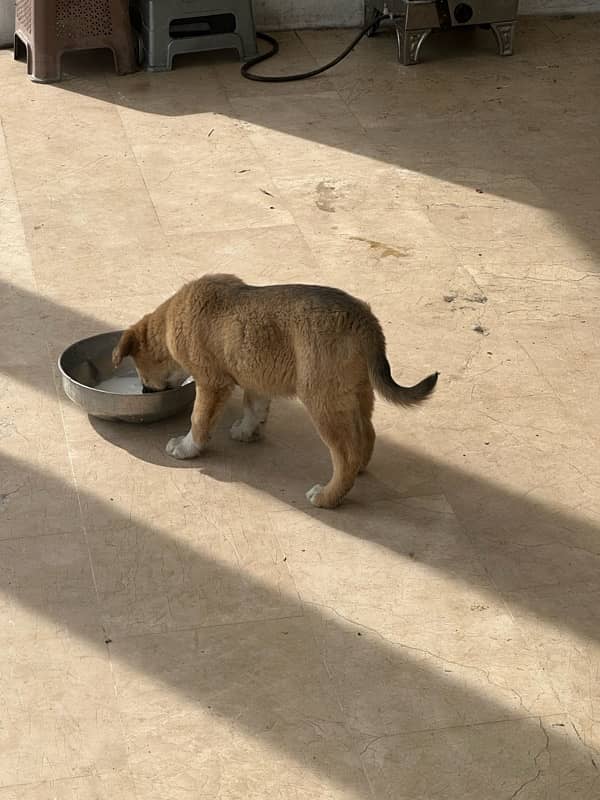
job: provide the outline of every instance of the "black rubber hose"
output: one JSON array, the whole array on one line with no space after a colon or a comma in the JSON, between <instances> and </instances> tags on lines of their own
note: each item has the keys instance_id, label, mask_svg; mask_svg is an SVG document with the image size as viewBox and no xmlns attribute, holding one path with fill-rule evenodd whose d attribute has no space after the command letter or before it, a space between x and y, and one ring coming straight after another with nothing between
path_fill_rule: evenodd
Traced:
<instances>
[{"instance_id":1,"label":"black rubber hose","mask_svg":"<svg viewBox=\"0 0 600 800\"><path fill-rule=\"evenodd\" d=\"M367 26L366 25L352 41L336 58L322 66L306 72L289 75L277 76L269 76L259 75L249 72L252 67L276 55L279 51L279 44L273 37L264 33L256 33L257 38L266 42L272 47L269 51L252 58L242 65L240 74L247 79L260 82L279 83L297 81L314 77L330 69L344 59L356 46L386 15L376 16Z\"/></svg>"}]
</instances>

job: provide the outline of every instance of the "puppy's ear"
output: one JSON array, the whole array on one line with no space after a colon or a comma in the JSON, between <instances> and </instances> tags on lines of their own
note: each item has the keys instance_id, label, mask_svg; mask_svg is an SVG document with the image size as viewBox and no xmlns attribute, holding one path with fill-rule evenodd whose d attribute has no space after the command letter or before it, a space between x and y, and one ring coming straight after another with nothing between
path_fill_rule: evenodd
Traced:
<instances>
[{"instance_id":1,"label":"puppy's ear","mask_svg":"<svg viewBox=\"0 0 600 800\"><path fill-rule=\"evenodd\" d=\"M133 355L137 349L137 338L134 330L130 328L123 333L119 342L112 355L112 361L115 368L119 366L125 357Z\"/></svg>"}]
</instances>

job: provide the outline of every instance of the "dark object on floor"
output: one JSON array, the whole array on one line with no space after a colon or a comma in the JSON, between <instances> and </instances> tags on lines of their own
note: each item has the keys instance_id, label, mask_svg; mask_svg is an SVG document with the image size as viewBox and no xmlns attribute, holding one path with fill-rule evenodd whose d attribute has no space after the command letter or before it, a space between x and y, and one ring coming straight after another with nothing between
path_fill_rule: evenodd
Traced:
<instances>
[{"instance_id":1,"label":"dark object on floor","mask_svg":"<svg viewBox=\"0 0 600 800\"><path fill-rule=\"evenodd\" d=\"M259 82L278 83L298 81L318 76L338 64L350 54L363 37L367 36L374 30L385 15L376 15L355 37L338 56L321 66L305 72L279 76L267 76L249 72L252 67L276 55L279 51L279 44L274 38L265 33L256 33L257 38L263 40L270 46L269 50L250 59L241 67L241 75L247 79Z\"/></svg>"},{"instance_id":2,"label":"dark object on floor","mask_svg":"<svg viewBox=\"0 0 600 800\"><path fill-rule=\"evenodd\" d=\"M420 51L423 43L432 30L477 27L491 29L496 39L500 56L512 55L514 34L518 12L518 0L470 0L464 3L457 0L388 0L387 5L396 31L399 61L406 66L418 63ZM384 0L367 0L366 9L366 22L372 21L372 34L376 31L383 20L380 16Z\"/></svg>"},{"instance_id":3,"label":"dark object on floor","mask_svg":"<svg viewBox=\"0 0 600 800\"><path fill-rule=\"evenodd\" d=\"M124 74L135 71L137 67L127 0L17 0L16 5L15 59L26 57L28 75L36 82L55 82L61 80L61 60L64 53L70 51L96 49L108 49L112 51L117 73Z\"/></svg>"}]
</instances>

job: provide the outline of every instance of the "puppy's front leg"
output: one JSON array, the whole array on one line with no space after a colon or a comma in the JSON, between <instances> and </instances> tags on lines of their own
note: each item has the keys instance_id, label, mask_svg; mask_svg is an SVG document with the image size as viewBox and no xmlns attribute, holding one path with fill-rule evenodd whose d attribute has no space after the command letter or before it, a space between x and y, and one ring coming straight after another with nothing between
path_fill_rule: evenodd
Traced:
<instances>
[{"instance_id":1,"label":"puppy's front leg","mask_svg":"<svg viewBox=\"0 0 600 800\"><path fill-rule=\"evenodd\" d=\"M178 459L188 459L197 457L205 448L210 438L211 431L220 413L232 390L232 385L206 388L200 386L196 382L196 396L191 418L191 427L188 433L184 436L172 438L167 444L166 449L167 454Z\"/></svg>"},{"instance_id":2,"label":"puppy's front leg","mask_svg":"<svg viewBox=\"0 0 600 800\"><path fill-rule=\"evenodd\" d=\"M186 459L194 458L202 452L203 447L194 441L192 427L185 436L175 437L169 440L166 446L166 451L168 455L181 460Z\"/></svg>"}]
</instances>

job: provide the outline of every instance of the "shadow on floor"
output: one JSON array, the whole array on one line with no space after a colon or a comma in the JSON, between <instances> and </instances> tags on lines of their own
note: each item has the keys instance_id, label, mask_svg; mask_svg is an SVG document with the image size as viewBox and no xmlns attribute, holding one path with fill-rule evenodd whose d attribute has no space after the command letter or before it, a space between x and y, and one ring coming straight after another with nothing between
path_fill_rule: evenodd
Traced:
<instances>
[{"instance_id":1,"label":"shadow on floor","mask_svg":"<svg viewBox=\"0 0 600 800\"><path fill-rule=\"evenodd\" d=\"M214 437L214 447L198 460L175 462L163 450L168 437L187 431L190 423L186 417L163 422L146 431L92 419L91 425L106 440L137 458L171 469L195 469L214 481L245 485L293 507L310 518L353 537L375 543L406 559L411 558L467 584L473 575L473 556L481 561L496 593L524 612L586 639L599 639L599 617L588 606L598 596L596 578L600 571L600 527L572 513L559 513L483 477L432 459L379 435L369 472L360 477L342 507L332 512L312 508L303 495L315 482L325 483L331 471L327 450L320 442L305 411L293 401L275 401L264 441L245 446L228 439L228 429L240 411L230 404ZM403 540L394 521L418 528L426 524L421 506L410 502L417 475L418 495L447 494L462 526L468 532L468 547L447 563L427 538ZM407 424L407 411L398 410L398 429ZM578 590L592 595L586 603L577 594Z\"/></svg>"},{"instance_id":2,"label":"shadow on floor","mask_svg":"<svg viewBox=\"0 0 600 800\"><path fill-rule=\"evenodd\" d=\"M187 429L186 417L143 428L93 421L96 432L113 445L169 471L189 470L204 474L204 480L245 485L277 499L280 510L295 509L295 517L324 533L332 529L371 543L388 552L391 567L396 560L417 562L458 584L485 583L493 601L500 602L509 579L547 586L547 592L521 592L509 598L513 607L588 640L598 638L597 606L589 596L585 604L571 597L587 575L592 584L599 571L598 528L571 514L556 514L483 478L429 459L380 437L370 473L360 479L345 505L336 512L317 512L303 497L311 483L328 478L328 456L299 405L285 401L275 404L265 441L246 446L229 441L226 430L240 410L230 406L214 438L214 449L201 462L174 462L163 453L168 436ZM376 634L358 636L355 626L310 603L301 619L314 630L319 650L343 677L336 690L354 687L344 706L358 727L372 708L381 708L386 732L422 731L425 718L448 730L425 733L427 752L435 752L436 771L451 762L448 771L458 775L455 796L485 797L487 779L499 785L507 774L516 778L499 796L511 796L525 780L534 779L539 769L529 753L532 741L543 752L546 740L590 790L598 775L589 751L574 744L563 727L545 730L538 719L521 719L517 758L510 747L499 751L495 742L505 734L513 743L516 729L495 729L493 743L482 752L478 769L455 772L455 760L466 761L481 733L470 723L529 716L511 689L495 686L503 701L490 700L480 669L449 665L433 654L387 643ZM389 769L403 782L420 780L420 760L403 762L403 739L392 736L371 743L382 729L377 721L350 733L337 722L316 736L302 709L306 694L318 696L315 681L326 680L314 665L303 665L302 644L307 630L292 620L278 632L266 621L263 635L230 644L219 666L228 679L217 687L196 664L205 637L215 642L220 634L213 628L190 634L114 639L110 646L115 659L219 713L224 718L309 769L365 797L364 777L356 767L357 752L365 751L365 765L374 781ZM46 333L51 351L61 350L60 337L90 334L107 328L103 321L6 283L1 286L6 353L20 352L25 364L40 364L39 369L1 365L2 372L56 398L43 341ZM135 534L155 553L176 559L177 569L164 575L163 594L178 595L182 573L190 576L191 593L179 610L191 628L204 622L192 595L202 591L202 577L232 590L241 583L266 606L281 606L281 587L274 588L228 566L158 527L135 523ZM46 592L42 587L55 585L46 562L30 561L40 573L18 578L8 557L0 565L0 591L8 598L103 649L106 634L95 609L90 619L79 602L61 600L61 590ZM421 494L449 493L469 536L456 524L451 564L435 546L430 512L403 496L412 492L404 477L420 474ZM94 519L120 538L133 520L90 492L80 492L90 543L94 547ZM50 498L63 497L73 488L57 477L7 457L2 464L4 475L17 475L33 492L38 485ZM273 691L273 674L263 661L277 645L261 646L261 642L284 640L285 703ZM550 544L530 550L518 546L531 530ZM297 735L298 726L289 726L289 718L310 726L310 734ZM3 502L4 520L10 519L12 494ZM472 566L478 558L493 581ZM352 706L367 697L370 710ZM130 586L124 585L122 603L127 604ZM210 492L193 501L208 504ZM489 523L485 523L481 509L490 509ZM399 426L407 414L398 411Z\"/></svg>"},{"instance_id":3,"label":"shadow on floor","mask_svg":"<svg viewBox=\"0 0 600 800\"><path fill-rule=\"evenodd\" d=\"M401 168L550 212L584 247L583 257L597 258L600 253L598 226L597 151L589 142L600 143L600 121L589 100L598 89L587 53L600 22L594 15L588 25L554 18L551 29L540 22L521 21L515 57L504 59L496 57L493 37L486 31L440 35L427 44L428 60L414 69L398 66L390 33L362 42L352 56L331 74L290 86L288 104L267 84L253 84L249 94L235 57L225 52L180 56L174 72L114 77L109 55L101 52L66 59L71 79L56 85L56 90L88 95L122 107L160 116L184 116L210 111ZM498 234L492 214L486 220L471 219L468 212L453 221L458 238L472 236L475 225L481 244ZM302 38L292 43L294 71L300 58L311 68L316 62ZM286 46L279 62L271 61L265 72L286 71ZM317 58L321 62L341 49L341 37ZM500 244L520 245L507 229ZM346 178L333 164L327 179ZM302 95L322 96L324 103L302 101Z\"/></svg>"},{"instance_id":4,"label":"shadow on floor","mask_svg":"<svg viewBox=\"0 0 600 800\"><path fill-rule=\"evenodd\" d=\"M404 556L408 552L387 524L369 518L368 509L378 499L398 501L414 492L416 474L419 494L446 493L452 500L454 511L469 534L471 544L501 596L511 593L512 603L578 635L598 639L600 628L595 612L571 597L578 588L594 592L600 570L600 528L574 513L560 513L482 477L430 459L379 436L370 473L360 478L344 506L336 512L323 512L312 508L303 495L308 488L329 478L329 457L304 411L296 402L276 401L264 441L249 446L229 441L226 431L237 413L231 404L214 438L214 450L199 461L179 462L168 457L163 450L168 437L186 432L190 424L186 416L143 428L92 420L96 432L115 446L127 450L133 457L159 464L171 470L196 469L218 482L239 482L277 498L314 519L325 520L327 525L357 537L375 541ZM42 344L46 334L53 352L59 352L68 343L59 337L68 335L70 339L105 331L107 326L100 320L0 280L0 297L10 318L3 334L7 352L20 351L25 363L40 364L40 368L24 371L20 366L0 365L1 372L55 398L55 388ZM410 412L398 410L398 427L404 425ZM405 520L415 511L403 504L400 512ZM533 586L545 591L519 591ZM460 579L460 564L454 566Z\"/></svg>"},{"instance_id":5,"label":"shadow on floor","mask_svg":"<svg viewBox=\"0 0 600 800\"><path fill-rule=\"evenodd\" d=\"M378 544L390 551L390 558L416 558L441 571L444 567L414 540L407 540L376 512L381 502L394 504L404 523L422 524L422 512L402 500L402 473L408 464L431 477L431 488L461 499L457 513L469 532L469 546L486 563L487 555L500 541L501 557L487 564L500 596L509 589L533 584L527 570L536 570L536 585L550 587L546 593L520 592L511 602L558 627L587 638L597 638L600 628L593 610L569 599L583 578L598 574L598 528L572 514L554 513L479 476L438 463L380 437L373 464L373 475L363 478L343 509L325 514L307 506L303 493L313 482L327 477L328 458L295 406L284 404L285 415L293 415L295 436L291 443L276 415L267 441L245 449L218 437L223 449L198 464L176 464L162 454L165 440L176 420L143 431L94 422L98 434L137 457L167 468L200 470L214 481L238 482L267 493L329 527ZM404 83L403 115L392 127L349 139L343 146L358 154L473 188L480 185L480 174L490 174L488 191L522 203L537 204L554 213L596 254L600 248L597 227L597 156L588 141L598 139L598 116L580 112L590 106L589 64L577 59L556 70L546 57L541 69L530 63L525 81L521 71L526 49L521 60L499 62L484 76L466 75L455 68L447 75L422 69ZM364 797L363 777L350 766L369 741L355 732L348 747L347 733L337 729L329 736L340 744L326 764L314 759L312 749L285 726L289 719L301 719L303 698L315 688L300 672L290 671L289 704L282 709L270 686L271 672L245 669L215 695L201 670L172 666L194 663L196 645L182 635L153 639L153 650L126 640L110 645L116 659L212 709L275 749ZM374 675L381 676L380 697L390 711L388 731L419 730L420 717L435 718L438 727L502 720L516 713L512 692L506 691L506 705L492 700L428 659L370 635L358 638L353 627L312 607L305 615L330 663L344 663L346 684L362 690L372 687ZM187 115L210 109L210 99L188 92L174 104L169 88L181 80L193 85L198 72L216 62L189 59L171 76L162 78L140 75L107 84L102 63L81 81L67 81L55 90L87 93L126 107L163 115ZM86 336L105 329L103 322L5 284L0 297L14 324L5 335L19 336L24 359L38 364L43 333L49 332L52 349L58 342L57 330ZM52 607L39 592L37 580L19 581L0 564L2 594L42 616L57 615L72 635L105 647L102 626L84 621L79 605ZM523 781L519 776L510 787L501 781L515 771L514 752L490 746L477 768L488 783L473 786L473 771L459 772L456 797L477 797L496 784L499 796L516 796ZM542 753L547 734L550 750L560 750L580 766L585 795L591 793L598 774L588 753L566 743L560 729L543 731L537 718L521 722L528 732L524 746L526 781L538 775L538 764L528 750L533 736ZM336 127L285 115L269 123L288 134L340 148ZM177 541L178 557L194 573L213 573L224 585L250 579ZM116 531L132 522L101 499L83 492L82 502L91 517L102 516ZM42 482L52 496L61 496L72 488L57 477L33 471L27 464L5 459L4 469L30 473L32 482ZM253 96L241 115L239 102L227 110L234 118L265 125L260 98ZM445 763L473 763L471 741L443 745ZM491 95L484 109L469 101L469 80L484 81ZM526 561L521 543L533 529L550 543ZM172 550L174 541L163 530L146 525L141 532L154 540L158 549ZM493 530L477 529L478 511L490 508ZM404 779L418 780L419 760L403 764ZM243 644L240 661L258 662L255 646ZM381 462L395 465L385 483L374 477ZM374 771L393 762L382 743ZM455 579L468 581L470 576L455 560ZM532 194L523 182L505 180L505 176L521 176L538 190ZM274 590L254 580L254 591L264 597ZM442 81L447 104L437 107ZM390 76L393 81L400 75L394 66ZM322 92L316 82L307 91ZM381 42L363 43L372 50ZM47 391L55 396L51 379Z\"/></svg>"},{"instance_id":6,"label":"shadow on floor","mask_svg":"<svg viewBox=\"0 0 600 800\"><path fill-rule=\"evenodd\" d=\"M381 637L310 603L293 618L248 623L239 629L213 627L131 638L114 636L108 646L115 661L231 723L234 740L236 731L297 762L301 768L365 798L368 791L359 762L360 753L370 781L382 797L394 786L415 787L413 796L426 796L441 774L453 782L448 796L476 798L486 796L493 785L496 797L514 797L520 786L535 781L549 791L557 776L538 761L539 754L548 751L559 774L567 774L582 796L590 796L598 774L591 751L581 746L562 716L543 722L524 707L515 692L494 682L495 700L489 699L490 684L483 671L444 660L418 648L389 644ZM0 592L18 606L55 622L57 627L103 650L105 635L94 604L85 608L77 597L69 600L59 586L65 575L61 558L38 564L31 555L42 538L16 540L17 549L31 546L27 575L16 574L7 560L0 563ZM234 586L243 580L246 592L258 595L263 603L281 604L281 587L273 587L211 558L179 537L175 539L157 527L136 524L136 541L150 540L159 551L176 552L180 568L163 577L175 597L181 590L182 573L207 576L218 585ZM102 528L120 536L136 522L93 494L80 493L87 520L103 520ZM5 459L7 468L26 476L53 496L65 496L74 489L56 476L32 469L23 461ZM185 748L170 755L169 769L189 769L191 754L211 758L204 732L187 726ZM169 709L146 692L145 709L134 715L143 727L144 716L159 713L163 724L170 725ZM353 511L345 517L327 514L327 525L344 525L351 535L362 535L348 523ZM100 532L90 523L86 534L93 549ZM120 668L116 666L117 692L127 691L127 679L120 685ZM406 740L406 734L423 731L423 739ZM344 726L338 702L343 706L351 727ZM321 657L330 665L332 678L322 668ZM401 540L392 545L397 554L404 553ZM499 723L485 730L476 725L483 722ZM172 730L178 731L176 702ZM89 597L93 596L93 581L89 574ZM135 737L136 721L128 732ZM376 515L371 530L378 531ZM424 775L423 764L433 771ZM260 472L260 456L255 461Z\"/></svg>"}]
</instances>

